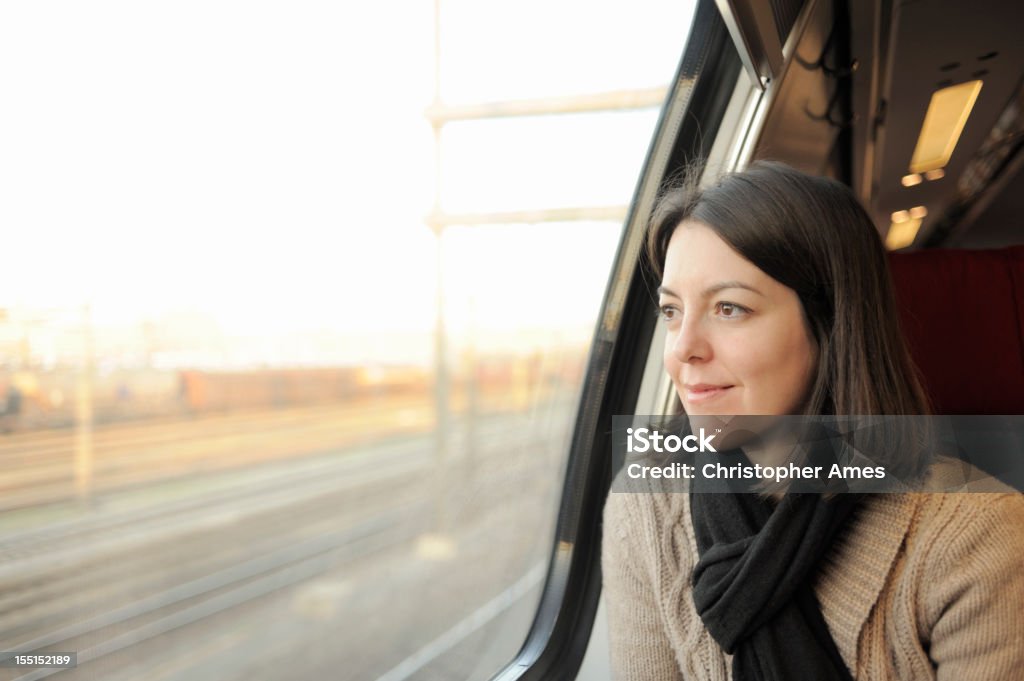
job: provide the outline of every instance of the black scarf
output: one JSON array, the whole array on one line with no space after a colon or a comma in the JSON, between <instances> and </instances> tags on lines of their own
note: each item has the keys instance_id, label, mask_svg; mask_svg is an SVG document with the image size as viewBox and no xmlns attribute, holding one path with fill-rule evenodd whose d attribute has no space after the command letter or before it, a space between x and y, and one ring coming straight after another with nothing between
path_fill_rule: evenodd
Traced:
<instances>
[{"instance_id":1,"label":"black scarf","mask_svg":"<svg viewBox=\"0 0 1024 681\"><path fill-rule=\"evenodd\" d=\"M726 653L733 654L733 681L853 681L830 634L812 587L814 569L858 504L858 494L839 494L827 500L819 494L786 494L776 505L755 493L702 493L699 476L690 496L692 521L700 556L693 573L693 601L705 627Z\"/></svg>"}]
</instances>

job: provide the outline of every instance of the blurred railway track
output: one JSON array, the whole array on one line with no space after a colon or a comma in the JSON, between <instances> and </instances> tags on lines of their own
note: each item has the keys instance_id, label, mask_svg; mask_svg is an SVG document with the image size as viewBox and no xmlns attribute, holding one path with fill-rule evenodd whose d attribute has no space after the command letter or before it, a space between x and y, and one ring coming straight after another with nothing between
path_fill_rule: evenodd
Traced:
<instances>
[{"instance_id":1,"label":"blurred railway track","mask_svg":"<svg viewBox=\"0 0 1024 681\"><path fill-rule=\"evenodd\" d=\"M268 596L421 537L436 517L435 488L426 484L434 470L429 437L408 435L351 451L339 450L275 461L244 470L220 472L221 482L190 495L140 506L130 505L12 532L0 537L0 650L78 650L81 666ZM479 430L485 466L475 470L469 484L457 488L463 523L536 480L538 460L508 454L531 447L548 447L552 444L523 427L523 415L507 415L484 421ZM0 678L37 679L60 673L76 679L77 670L42 669ZM332 428L313 428L320 438L334 438ZM308 418L295 416L294 422L312 426ZM290 433L292 426L281 425L278 432Z\"/></svg>"},{"instance_id":2,"label":"blurred railway track","mask_svg":"<svg viewBox=\"0 0 1024 681\"><path fill-rule=\"evenodd\" d=\"M377 515L354 526L258 556L232 566L66 626L5 647L18 651L58 648L78 651L78 664L82 665L261 597L283 588L301 583L371 552L411 539L420 533L425 501L397 510ZM15 677L20 681L30 681L66 672L58 669L40 669ZM131 626L118 628L127 622Z\"/></svg>"},{"instance_id":3,"label":"blurred railway track","mask_svg":"<svg viewBox=\"0 0 1024 681\"><path fill-rule=\"evenodd\" d=\"M355 447L382 436L427 431L434 423L428 403L408 400L394 403L355 405L338 404L177 420L165 420L144 424L99 427L93 434L92 492L98 494L151 481L238 468L263 461L306 456L328 448ZM74 475L75 434L70 431L62 433L27 433L0 439L0 511L74 499L76 495Z\"/></svg>"}]
</instances>

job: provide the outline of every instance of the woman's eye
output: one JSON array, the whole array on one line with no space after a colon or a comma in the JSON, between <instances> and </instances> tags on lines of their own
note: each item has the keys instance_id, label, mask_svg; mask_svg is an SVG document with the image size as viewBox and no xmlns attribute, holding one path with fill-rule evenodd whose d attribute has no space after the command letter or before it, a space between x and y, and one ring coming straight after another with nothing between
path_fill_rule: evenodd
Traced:
<instances>
[{"instance_id":1,"label":"woman's eye","mask_svg":"<svg viewBox=\"0 0 1024 681\"><path fill-rule=\"evenodd\" d=\"M671 321L677 318L678 311L675 307L671 306L663 306L659 308L659 313L662 319L666 321Z\"/></svg>"},{"instance_id":2,"label":"woman's eye","mask_svg":"<svg viewBox=\"0 0 1024 681\"><path fill-rule=\"evenodd\" d=\"M735 318L740 317L749 312L747 309L737 304L725 302L722 302L717 305L719 314L724 317L729 318Z\"/></svg>"}]
</instances>

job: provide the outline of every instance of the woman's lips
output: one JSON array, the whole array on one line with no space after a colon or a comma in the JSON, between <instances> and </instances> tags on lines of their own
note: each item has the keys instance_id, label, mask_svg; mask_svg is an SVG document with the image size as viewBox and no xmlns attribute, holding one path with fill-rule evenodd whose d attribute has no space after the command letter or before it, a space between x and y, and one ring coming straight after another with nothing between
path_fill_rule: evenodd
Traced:
<instances>
[{"instance_id":1,"label":"woman's lips","mask_svg":"<svg viewBox=\"0 0 1024 681\"><path fill-rule=\"evenodd\" d=\"M734 386L731 385L719 386L704 384L698 384L694 385L684 385L684 392L687 403L695 404L707 402L721 396Z\"/></svg>"}]
</instances>

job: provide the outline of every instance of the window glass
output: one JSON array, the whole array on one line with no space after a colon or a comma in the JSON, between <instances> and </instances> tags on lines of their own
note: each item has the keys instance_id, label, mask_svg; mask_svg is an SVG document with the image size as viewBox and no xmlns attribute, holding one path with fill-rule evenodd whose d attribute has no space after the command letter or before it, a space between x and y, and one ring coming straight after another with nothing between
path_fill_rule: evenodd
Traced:
<instances>
[{"instance_id":1,"label":"window glass","mask_svg":"<svg viewBox=\"0 0 1024 681\"><path fill-rule=\"evenodd\" d=\"M581 2L515 5L441 0L440 100L435 100L433 4L186 0L170 4L103 1L0 5L0 222L4 227L0 309L0 651L77 653L77 668L59 672L67 679L488 678L517 653L534 616L551 546L569 441L589 345L628 204L659 108L439 122L436 138L427 113L452 104L669 86L687 32L693 4L604 8ZM0 679L44 678L58 670L0 667Z\"/></svg>"},{"instance_id":2,"label":"window glass","mask_svg":"<svg viewBox=\"0 0 1024 681\"><path fill-rule=\"evenodd\" d=\"M684 45L696 4L694 0L671 3L647 0L602 7L580 1L546 2L542 0L524 0L515 3L479 2L472 0L443 0L441 5L443 30L441 85L443 99L453 103L547 97L662 86L669 82Z\"/></svg>"},{"instance_id":3,"label":"window glass","mask_svg":"<svg viewBox=\"0 0 1024 681\"><path fill-rule=\"evenodd\" d=\"M624 206L628 203L641 168L658 113L656 108L646 110L586 113L468 121L447 126L443 133L442 206L453 212L503 211L574 206Z\"/></svg>"}]
</instances>

